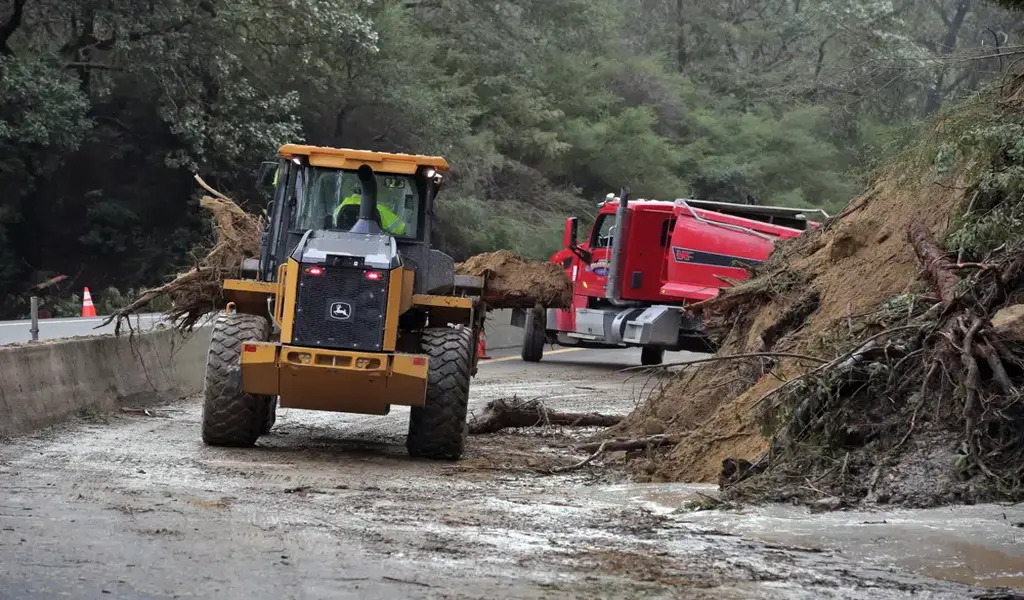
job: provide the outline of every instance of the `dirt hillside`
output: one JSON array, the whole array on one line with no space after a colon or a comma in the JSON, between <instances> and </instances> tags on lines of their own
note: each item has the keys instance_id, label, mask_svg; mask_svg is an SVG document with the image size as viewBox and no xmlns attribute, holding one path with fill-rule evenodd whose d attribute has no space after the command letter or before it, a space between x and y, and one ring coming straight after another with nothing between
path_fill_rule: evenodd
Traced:
<instances>
[{"instance_id":1,"label":"dirt hillside","mask_svg":"<svg viewBox=\"0 0 1024 600\"><path fill-rule=\"evenodd\" d=\"M1024 220L1024 160L1015 150L1024 118L1015 99L1021 81L1014 80L1014 94L998 89L943 116L862 195L820 229L781 244L750 280L700 309L722 334L718 361L685 370L645 402L613 433L634 438L660 431L679 443L635 460L640 479L720 483L729 498L814 501L837 497L841 502L866 500L914 505L1024 497L1024 397L1024 333L1013 338L1013 315L1024 315Z\"/></svg>"},{"instance_id":2,"label":"dirt hillside","mask_svg":"<svg viewBox=\"0 0 1024 600\"><path fill-rule=\"evenodd\" d=\"M885 178L849 206L846 214L821 232L809 234L786 244L788 281L780 281L773 285L788 287L761 304L731 330L718 354L725 355L774 351L821 356L823 336L849 318L871 312L891 298L919 288L920 266L904 232L912 220L923 219L933 233L944 230L962 195L943 181L924 182L908 190ZM789 358L776 364L748 364L739 366L734 362L712 363L673 382L631 416L630 425L637 428L653 417L667 427L668 432L684 436L683 442L658 465L655 479L702 482L718 482L724 458L755 460L768 448L755 404L767 392L779 386L784 379L805 372L813 363ZM799 327L787 333L773 329L774 343L765 344L766 333L785 315L817 296L817 306Z\"/></svg>"}]
</instances>

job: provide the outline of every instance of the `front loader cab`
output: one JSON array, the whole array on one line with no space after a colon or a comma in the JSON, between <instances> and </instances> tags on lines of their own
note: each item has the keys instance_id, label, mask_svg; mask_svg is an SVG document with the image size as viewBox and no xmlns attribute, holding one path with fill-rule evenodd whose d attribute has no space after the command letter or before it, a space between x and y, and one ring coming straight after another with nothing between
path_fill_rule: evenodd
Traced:
<instances>
[{"instance_id":1,"label":"front loader cab","mask_svg":"<svg viewBox=\"0 0 1024 600\"><path fill-rule=\"evenodd\" d=\"M260 257L260 276L267 281L275 281L278 269L296 249L308 231L313 239L343 233L391 236L399 250L415 266L420 292L431 286L430 262L448 263L443 257L431 256L430 248L434 198L449 167L444 158L291 145L281 148L274 178L275 191L266 235Z\"/></svg>"},{"instance_id":2,"label":"front loader cab","mask_svg":"<svg viewBox=\"0 0 1024 600\"><path fill-rule=\"evenodd\" d=\"M452 258L430 247L434 198L449 167L444 158L305 146L283 145L273 174L263 173L275 188L257 267L243 265L243 279L225 279L223 292L229 308L214 323L204 391L203 438L208 444L250 446L273 425L275 407L385 415L393 405L411 406L407 448L412 456L445 459L459 458L464 450L469 386L476 365L474 349L483 324L482 278L457 286Z\"/></svg>"}]
</instances>

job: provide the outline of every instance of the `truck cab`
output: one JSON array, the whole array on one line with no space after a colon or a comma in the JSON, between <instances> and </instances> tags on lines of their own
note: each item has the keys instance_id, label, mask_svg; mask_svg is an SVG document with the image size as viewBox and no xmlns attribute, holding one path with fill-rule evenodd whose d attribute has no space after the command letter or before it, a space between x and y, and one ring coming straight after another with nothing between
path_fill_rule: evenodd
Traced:
<instances>
[{"instance_id":1,"label":"truck cab","mask_svg":"<svg viewBox=\"0 0 1024 600\"><path fill-rule=\"evenodd\" d=\"M698 319L688 312L689 305L716 297L721 289L748 276L748 268L768 258L776 240L794 237L818 224L807 217L816 210L755 206L684 199L669 201L630 199L626 189L618 196L609 193L584 239L578 240L578 220L574 217L567 218L564 233L564 247L549 259L563 266L574 285L573 305L568 309L537 310L515 318L526 329L522 354L525 361L540 361L545 344L598 347L642 347L642 364L661 364L665 350L714 351Z\"/></svg>"}]
</instances>

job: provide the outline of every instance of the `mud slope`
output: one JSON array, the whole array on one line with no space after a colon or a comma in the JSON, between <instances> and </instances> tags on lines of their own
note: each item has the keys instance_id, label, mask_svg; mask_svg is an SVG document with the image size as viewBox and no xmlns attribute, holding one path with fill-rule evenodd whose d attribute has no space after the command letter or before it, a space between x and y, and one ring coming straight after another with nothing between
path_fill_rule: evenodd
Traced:
<instances>
[{"instance_id":1,"label":"mud slope","mask_svg":"<svg viewBox=\"0 0 1024 600\"><path fill-rule=\"evenodd\" d=\"M899 184L894 176L879 180L867 193L852 202L843 215L820 232L813 232L780 246L771 262L769 280L760 283L768 288L744 306L744 316L731 328L719 355L773 351L822 356L829 331L844 325L845 318L872 312L890 298L921 287L917 282L920 267L904 233L912 220L922 220L934 234L943 230L962 195L949 181L928 180L915 185ZM659 420L670 432L684 438L658 465L654 480L717 482L725 458L755 460L768 448L755 404L785 379L804 373L813 363L788 358L777 363L773 361L712 363L682 376L632 414L625 427L637 430L651 418Z\"/></svg>"}]
</instances>

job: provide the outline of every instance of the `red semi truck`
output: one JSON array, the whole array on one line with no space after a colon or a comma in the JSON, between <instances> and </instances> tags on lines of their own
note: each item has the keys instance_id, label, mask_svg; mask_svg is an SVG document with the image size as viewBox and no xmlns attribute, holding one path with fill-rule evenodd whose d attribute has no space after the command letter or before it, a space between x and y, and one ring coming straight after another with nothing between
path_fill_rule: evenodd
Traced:
<instances>
[{"instance_id":1,"label":"red semi truck","mask_svg":"<svg viewBox=\"0 0 1024 600\"><path fill-rule=\"evenodd\" d=\"M813 212L828 217L823 211L680 199L674 201L630 200L628 190L623 189L618 198L610 194L602 205L587 238L578 243L576 217L566 219L563 248L549 260L563 265L574 284L572 308L514 312L511 322L525 329L522 350L523 361L540 361L546 344L591 347L642 347L641 362L645 365L661 364L665 350L714 351L698 319L688 315L685 306L715 297L728 282L747 278L747 267L767 259L776 240L793 237L818 224L807 217Z\"/></svg>"}]
</instances>

